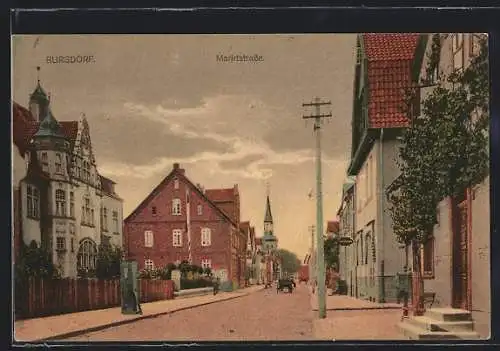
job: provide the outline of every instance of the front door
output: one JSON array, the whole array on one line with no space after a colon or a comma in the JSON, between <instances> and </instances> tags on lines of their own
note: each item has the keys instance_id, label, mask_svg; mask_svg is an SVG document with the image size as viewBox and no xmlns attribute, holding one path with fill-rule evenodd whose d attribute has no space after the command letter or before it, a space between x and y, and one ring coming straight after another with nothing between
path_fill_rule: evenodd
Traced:
<instances>
[{"instance_id":1,"label":"front door","mask_svg":"<svg viewBox=\"0 0 500 351\"><path fill-rule=\"evenodd\" d=\"M452 297L453 307L468 310L469 274L469 249L468 245L469 241L468 222L468 215L467 200L462 198L454 202L452 211L453 221L453 282Z\"/></svg>"}]
</instances>

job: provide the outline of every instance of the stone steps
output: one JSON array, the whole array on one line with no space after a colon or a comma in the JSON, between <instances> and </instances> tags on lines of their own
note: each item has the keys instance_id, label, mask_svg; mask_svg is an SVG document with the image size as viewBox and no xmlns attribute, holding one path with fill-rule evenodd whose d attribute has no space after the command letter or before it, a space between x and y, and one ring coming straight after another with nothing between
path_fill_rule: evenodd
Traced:
<instances>
[{"instance_id":1,"label":"stone steps","mask_svg":"<svg viewBox=\"0 0 500 351\"><path fill-rule=\"evenodd\" d=\"M480 338L478 333L474 331L474 323L470 312L465 310L446 308L435 308L433 309L428 309L423 316L413 316L398 325L404 335L410 339L417 340L454 340L459 339L472 340L476 340Z\"/></svg>"}]
</instances>

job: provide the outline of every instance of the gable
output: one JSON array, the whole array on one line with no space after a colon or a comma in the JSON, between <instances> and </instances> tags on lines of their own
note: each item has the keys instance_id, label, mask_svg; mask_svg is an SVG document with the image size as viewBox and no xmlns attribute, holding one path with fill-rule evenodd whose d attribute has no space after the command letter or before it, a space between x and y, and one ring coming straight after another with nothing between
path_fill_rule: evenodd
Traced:
<instances>
[{"instance_id":1,"label":"gable","mask_svg":"<svg viewBox=\"0 0 500 351\"><path fill-rule=\"evenodd\" d=\"M238 226L234 221L215 204L196 186L186 177L180 169L174 169L169 173L131 213L125 218L124 222L130 222L142 215L146 215L149 207L162 196L171 200L172 196L169 192L173 186L173 181L176 177L185 187L179 189L178 197L184 204L186 195L185 191L188 187L191 201L197 198L211 209L213 210L218 217L230 223L237 228ZM180 216L176 216L175 220L180 220L186 217L185 211L184 210ZM170 200L167 205L163 199L159 201L165 205L170 206ZM170 217L167 213L165 217Z\"/></svg>"}]
</instances>

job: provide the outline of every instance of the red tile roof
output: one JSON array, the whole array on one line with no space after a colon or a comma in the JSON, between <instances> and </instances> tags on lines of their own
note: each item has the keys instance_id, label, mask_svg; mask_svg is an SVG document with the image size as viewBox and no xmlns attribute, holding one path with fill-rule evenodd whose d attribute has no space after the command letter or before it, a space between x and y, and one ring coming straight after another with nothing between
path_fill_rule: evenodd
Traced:
<instances>
[{"instance_id":1,"label":"red tile roof","mask_svg":"<svg viewBox=\"0 0 500 351\"><path fill-rule=\"evenodd\" d=\"M398 34L364 34L363 39L364 47L368 62L368 72L369 100L368 111L370 123L369 128L390 128L407 126L408 121L402 109L404 105L405 91L411 84L411 64L417 45L419 34L408 34L400 33Z\"/></svg>"},{"instance_id":2,"label":"red tile roof","mask_svg":"<svg viewBox=\"0 0 500 351\"><path fill-rule=\"evenodd\" d=\"M327 233L338 233L339 231L339 222L337 221L328 221L327 224Z\"/></svg>"}]
</instances>

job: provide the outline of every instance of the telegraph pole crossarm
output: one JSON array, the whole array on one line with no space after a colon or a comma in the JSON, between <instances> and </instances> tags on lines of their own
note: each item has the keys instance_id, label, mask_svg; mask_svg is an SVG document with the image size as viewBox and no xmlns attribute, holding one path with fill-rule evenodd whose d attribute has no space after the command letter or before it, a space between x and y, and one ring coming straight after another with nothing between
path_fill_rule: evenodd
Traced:
<instances>
[{"instance_id":1,"label":"telegraph pole crossarm","mask_svg":"<svg viewBox=\"0 0 500 351\"><path fill-rule=\"evenodd\" d=\"M318 297L318 306L319 318L326 318L326 292L325 271L323 227L323 215L322 192L322 181L321 158L321 124L324 118L331 118L333 114L329 113L325 114L320 112L321 106L331 105L331 102L322 102L320 98L316 97L313 102L301 104L304 107L315 107L315 113L311 115L304 115L302 119L314 119L314 130L316 137L316 221L316 237L317 241L316 252L316 274Z\"/></svg>"}]
</instances>

